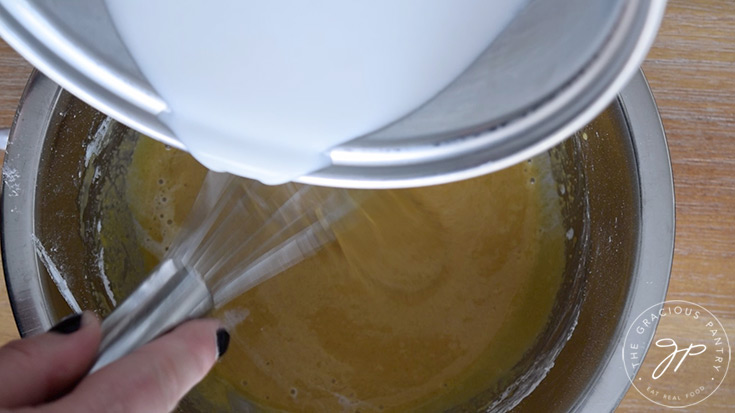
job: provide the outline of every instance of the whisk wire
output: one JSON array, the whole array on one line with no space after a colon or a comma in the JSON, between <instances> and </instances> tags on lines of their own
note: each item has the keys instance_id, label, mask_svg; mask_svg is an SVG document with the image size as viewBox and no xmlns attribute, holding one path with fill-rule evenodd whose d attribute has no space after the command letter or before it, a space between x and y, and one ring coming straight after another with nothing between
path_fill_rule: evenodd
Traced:
<instances>
[{"instance_id":1,"label":"whisk wire","mask_svg":"<svg viewBox=\"0 0 735 413\"><path fill-rule=\"evenodd\" d=\"M257 183L239 180L229 175L210 172L205 179L203 186L182 229L173 243L167 257L176 259L201 276L209 287L214 299L215 306L220 306L247 290L318 252L321 248L335 239L333 225L342 219L360 203L348 190L316 187L296 184L287 184L276 187L267 187Z\"/></svg>"},{"instance_id":2,"label":"whisk wire","mask_svg":"<svg viewBox=\"0 0 735 413\"><path fill-rule=\"evenodd\" d=\"M302 206L303 193L308 190L304 187L296 190L283 205L274 205L271 201L268 209L269 202L256 194L246 190L244 196L237 196L231 211L218 223L225 227L212 229L218 233L212 233L197 250L198 259L192 261L191 265L201 271L207 279L207 274L215 274L229 263L235 264L239 261L248 262L252 256L242 257L243 251L252 250L261 243L266 243L272 238L278 238L300 220L304 220L304 211L300 210ZM251 200L257 199L257 203L265 207L260 211L253 211ZM216 249L229 248L231 253L223 257ZM232 193L240 193L239 188L233 188Z\"/></svg>"}]
</instances>

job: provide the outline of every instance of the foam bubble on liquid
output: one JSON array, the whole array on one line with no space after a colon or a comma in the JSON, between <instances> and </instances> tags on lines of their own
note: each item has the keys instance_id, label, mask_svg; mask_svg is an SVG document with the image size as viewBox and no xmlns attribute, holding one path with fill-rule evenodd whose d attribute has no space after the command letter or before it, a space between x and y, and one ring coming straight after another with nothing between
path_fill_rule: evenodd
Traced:
<instances>
[{"instance_id":1,"label":"foam bubble on liquid","mask_svg":"<svg viewBox=\"0 0 735 413\"><path fill-rule=\"evenodd\" d=\"M327 149L390 124L420 106L455 79L490 43L528 0L408 0L404 1L382 0L351 2L340 0L303 1L287 0L261 2L236 0L180 3L176 0L107 0L108 9L124 42L147 79L170 106L160 117L198 160L210 169L225 171L271 183L282 183L329 165Z\"/></svg>"}]
</instances>

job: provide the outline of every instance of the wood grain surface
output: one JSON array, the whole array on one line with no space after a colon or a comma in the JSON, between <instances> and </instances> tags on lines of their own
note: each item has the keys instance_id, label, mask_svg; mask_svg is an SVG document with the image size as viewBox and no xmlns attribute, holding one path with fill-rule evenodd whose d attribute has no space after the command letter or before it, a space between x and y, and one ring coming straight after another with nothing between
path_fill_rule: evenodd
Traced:
<instances>
[{"instance_id":1,"label":"wood grain surface","mask_svg":"<svg viewBox=\"0 0 735 413\"><path fill-rule=\"evenodd\" d=\"M660 33L643 67L657 101L668 139L673 166L676 197L676 246L668 298L692 301L707 308L719 318L735 345L735 0L670 0ZM10 126L20 95L32 67L0 41L0 126ZM708 399L688 410L714 412L735 411L735 372L731 371L718 391ZM0 283L0 343L16 338L18 334L10 310L4 283ZM619 407L619 411L630 412L667 410L653 404L631 389Z\"/></svg>"},{"instance_id":2,"label":"wood grain surface","mask_svg":"<svg viewBox=\"0 0 735 413\"><path fill-rule=\"evenodd\" d=\"M667 136L673 167L676 202L676 240L672 274L667 298L691 301L707 308L719 319L730 336L731 345L735 345L735 1L682 0L669 2L665 18L656 41L643 67L656 99ZM731 371L722 385L710 398L688 410L714 412L735 411L735 372ZM630 412L663 410L631 389L618 410Z\"/></svg>"}]
</instances>

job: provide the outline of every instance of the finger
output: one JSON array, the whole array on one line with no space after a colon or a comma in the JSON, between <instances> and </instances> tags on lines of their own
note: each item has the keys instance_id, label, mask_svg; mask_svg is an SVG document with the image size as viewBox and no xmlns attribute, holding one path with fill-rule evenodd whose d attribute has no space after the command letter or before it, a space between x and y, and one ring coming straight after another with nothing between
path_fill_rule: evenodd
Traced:
<instances>
[{"instance_id":1,"label":"finger","mask_svg":"<svg viewBox=\"0 0 735 413\"><path fill-rule=\"evenodd\" d=\"M54 397L74 386L90 368L95 358L100 340L100 325L95 315L89 312L67 318L57 325L57 330L36 336L11 342L0 348L0 384L0 407L9 408L38 404Z\"/></svg>"},{"instance_id":2,"label":"finger","mask_svg":"<svg viewBox=\"0 0 735 413\"><path fill-rule=\"evenodd\" d=\"M220 327L217 320L206 319L190 321L181 325L169 333L143 346L132 353L88 376L68 395L49 406L52 411L96 412L104 411L127 412L168 412L174 409L179 400L208 373L218 357L217 332Z\"/></svg>"}]
</instances>

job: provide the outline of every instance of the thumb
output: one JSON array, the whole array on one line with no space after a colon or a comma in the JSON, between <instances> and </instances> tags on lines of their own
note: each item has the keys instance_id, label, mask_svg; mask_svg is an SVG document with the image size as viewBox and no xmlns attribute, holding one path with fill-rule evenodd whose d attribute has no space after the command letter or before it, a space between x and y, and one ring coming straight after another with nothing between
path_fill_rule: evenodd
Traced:
<instances>
[{"instance_id":1,"label":"thumb","mask_svg":"<svg viewBox=\"0 0 735 413\"><path fill-rule=\"evenodd\" d=\"M0 349L0 384L0 407L7 408L38 404L53 398L73 387L83 376L91 366L95 359L100 340L100 325L96 317L90 312L69 316L47 333L9 343Z\"/></svg>"},{"instance_id":2,"label":"thumb","mask_svg":"<svg viewBox=\"0 0 735 413\"><path fill-rule=\"evenodd\" d=\"M88 376L67 396L47 406L52 411L98 412L103 411L128 412L168 412L174 409L181 398L206 375L229 342L229 334L219 327L219 321L210 319L201 319L187 322L165 335L141 347L132 353Z\"/></svg>"}]
</instances>

